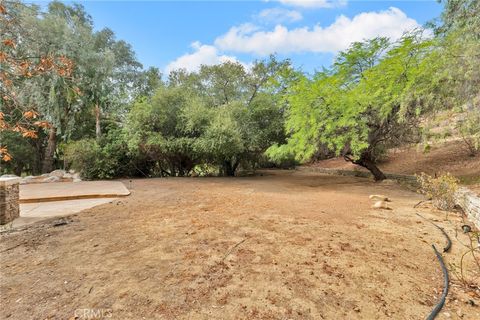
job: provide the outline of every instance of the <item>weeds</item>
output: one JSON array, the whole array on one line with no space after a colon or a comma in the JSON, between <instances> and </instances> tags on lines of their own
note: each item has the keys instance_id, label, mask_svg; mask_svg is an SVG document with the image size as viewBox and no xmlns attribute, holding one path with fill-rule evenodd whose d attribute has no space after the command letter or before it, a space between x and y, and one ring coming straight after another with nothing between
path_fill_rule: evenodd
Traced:
<instances>
[{"instance_id":1,"label":"weeds","mask_svg":"<svg viewBox=\"0 0 480 320\"><path fill-rule=\"evenodd\" d=\"M432 202L435 207L441 210L450 211L455 207L455 194L458 189L458 179L453 176L449 173L443 174L437 177L433 177L423 173L421 175L417 175L417 180L420 186L419 192L426 195Z\"/></svg>"}]
</instances>

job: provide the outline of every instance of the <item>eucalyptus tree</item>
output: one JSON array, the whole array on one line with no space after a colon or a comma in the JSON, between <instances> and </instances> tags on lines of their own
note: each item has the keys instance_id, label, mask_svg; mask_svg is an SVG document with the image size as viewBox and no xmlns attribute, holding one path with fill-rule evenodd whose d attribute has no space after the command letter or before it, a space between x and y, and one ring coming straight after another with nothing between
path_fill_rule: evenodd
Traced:
<instances>
[{"instance_id":1,"label":"eucalyptus tree","mask_svg":"<svg viewBox=\"0 0 480 320\"><path fill-rule=\"evenodd\" d=\"M102 114L121 114L123 108L133 100L134 85L138 74L143 66L135 59L135 55L130 45L123 41L116 41L114 32L107 28L91 34L93 46L84 52L84 58L83 73L81 79L82 95L82 99L85 104L92 107L95 118L95 128L96 138L99 139L102 133L101 124Z\"/></svg>"},{"instance_id":2,"label":"eucalyptus tree","mask_svg":"<svg viewBox=\"0 0 480 320\"><path fill-rule=\"evenodd\" d=\"M40 77L34 77L22 83L21 104L33 106L48 125L44 126L48 129L48 139L43 158L42 171L49 171L53 169L54 154L56 149L58 135L65 140L74 126L74 115L81 109L82 105L78 97L79 89L76 84L81 70L76 67L81 64L82 50L89 47L91 30L91 21L88 15L84 12L82 7L77 5L69 7L57 2L49 3L48 11L43 13L37 9L26 13L21 26L34 36L31 42L25 44L29 53L33 56L60 56L74 62L74 67L69 77L54 73L45 74Z\"/></svg>"},{"instance_id":3,"label":"eucalyptus tree","mask_svg":"<svg viewBox=\"0 0 480 320\"><path fill-rule=\"evenodd\" d=\"M11 135L7 131L13 131L25 138L38 138L38 127L46 127L47 122L39 118L39 101L35 99L30 100L25 97L30 97L32 92L32 85L45 77L49 77L66 80L71 76L73 68L73 62L64 56L55 52L39 52L38 47L38 40L36 35L37 27L33 22L40 13L38 6L25 4L19 1L12 0L0 2L0 28L1 32L0 39L0 126L1 132L0 159L4 161L10 161L11 157L4 142L10 138L14 139L18 138Z\"/></svg>"},{"instance_id":4,"label":"eucalyptus tree","mask_svg":"<svg viewBox=\"0 0 480 320\"><path fill-rule=\"evenodd\" d=\"M141 66L136 60L130 45L123 41L118 41L111 30L105 29L94 32L92 19L80 4L67 5L56 1L50 3L44 13L34 6L23 16L21 28L27 30L29 34L34 35L33 40L24 46L31 56L58 56L72 62L72 71L68 77L57 73L51 73L25 80L21 86L21 104L35 106L36 111L45 122L49 137L44 148L42 171L47 172L53 169L58 140L66 142L73 136L88 137L90 133L89 125L94 123L97 139L101 134L101 114L119 116L125 115L127 106L134 98L134 88ZM78 119L88 120L93 113L95 122L85 121L79 122Z\"/></svg>"}]
</instances>

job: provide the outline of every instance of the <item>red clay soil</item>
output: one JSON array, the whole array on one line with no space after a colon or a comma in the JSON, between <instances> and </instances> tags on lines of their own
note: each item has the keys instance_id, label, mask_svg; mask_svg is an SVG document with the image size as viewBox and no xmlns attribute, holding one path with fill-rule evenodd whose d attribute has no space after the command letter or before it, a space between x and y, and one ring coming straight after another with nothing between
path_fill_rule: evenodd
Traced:
<instances>
[{"instance_id":1,"label":"red clay soil","mask_svg":"<svg viewBox=\"0 0 480 320\"><path fill-rule=\"evenodd\" d=\"M133 180L131 196L83 212L67 219L68 224L54 226L54 221L23 230L0 233L0 314L2 319L86 319L84 309L113 319L424 319L437 302L442 291L443 277L431 246L443 247L445 240L439 230L415 214L420 213L446 229L453 239L452 252L444 254L447 264L457 264L465 248L458 240L467 243L467 236L461 233L455 234L463 223L457 215L434 212L429 207L412 208L422 197L398 186L351 177L339 177L292 171L269 171L262 176L239 178L184 178ZM467 290L452 273L452 287L439 319L480 319L480 290L474 285L479 273L467 256L464 275L471 288ZM368 195L379 192L390 197L392 210L373 210Z\"/></svg>"},{"instance_id":2,"label":"red clay soil","mask_svg":"<svg viewBox=\"0 0 480 320\"><path fill-rule=\"evenodd\" d=\"M468 183L480 184L480 154L475 157L470 156L463 143L459 140L441 144L433 145L429 153L425 153L416 147L410 147L394 150L390 152L387 159L379 163L379 166L384 172L402 174L418 174L422 172L432 175L436 173L450 172L452 174L461 178ZM365 170L364 168L355 165L340 158L317 161L314 165L326 168L352 169Z\"/></svg>"}]
</instances>

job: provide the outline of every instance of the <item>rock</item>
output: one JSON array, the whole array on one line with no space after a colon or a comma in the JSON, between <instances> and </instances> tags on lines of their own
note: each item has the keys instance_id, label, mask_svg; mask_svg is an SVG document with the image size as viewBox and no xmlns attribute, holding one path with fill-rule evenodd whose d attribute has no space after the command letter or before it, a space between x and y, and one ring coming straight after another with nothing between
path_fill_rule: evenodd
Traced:
<instances>
[{"instance_id":1,"label":"rock","mask_svg":"<svg viewBox=\"0 0 480 320\"><path fill-rule=\"evenodd\" d=\"M56 176L51 176L47 178L46 178L41 182L45 183L58 182L60 181L60 177Z\"/></svg>"},{"instance_id":2,"label":"rock","mask_svg":"<svg viewBox=\"0 0 480 320\"><path fill-rule=\"evenodd\" d=\"M383 201L377 201L372 207L373 209L377 209L392 210L388 205L387 202Z\"/></svg>"},{"instance_id":3,"label":"rock","mask_svg":"<svg viewBox=\"0 0 480 320\"><path fill-rule=\"evenodd\" d=\"M385 179L381 181L382 184L387 185L395 185L398 183L394 180L390 179Z\"/></svg>"},{"instance_id":4,"label":"rock","mask_svg":"<svg viewBox=\"0 0 480 320\"><path fill-rule=\"evenodd\" d=\"M1 176L0 177L1 178L18 178L20 177L14 174L5 174Z\"/></svg>"},{"instance_id":5,"label":"rock","mask_svg":"<svg viewBox=\"0 0 480 320\"><path fill-rule=\"evenodd\" d=\"M45 173L40 176L41 177L48 177L51 175L49 173Z\"/></svg>"},{"instance_id":6,"label":"rock","mask_svg":"<svg viewBox=\"0 0 480 320\"><path fill-rule=\"evenodd\" d=\"M55 170L49 173L51 174L48 174L52 177L56 177L60 178L64 176L66 172L64 171L66 170L62 170L58 169L60 170Z\"/></svg>"},{"instance_id":7,"label":"rock","mask_svg":"<svg viewBox=\"0 0 480 320\"><path fill-rule=\"evenodd\" d=\"M74 173L73 175L72 173L72 178L75 179L81 179L80 174L78 173Z\"/></svg>"},{"instance_id":8,"label":"rock","mask_svg":"<svg viewBox=\"0 0 480 320\"><path fill-rule=\"evenodd\" d=\"M74 174L75 172L75 170L71 169L67 172L70 174Z\"/></svg>"},{"instance_id":9,"label":"rock","mask_svg":"<svg viewBox=\"0 0 480 320\"><path fill-rule=\"evenodd\" d=\"M379 201L384 201L389 202L390 200L389 198L383 195L371 195L368 197L372 200Z\"/></svg>"},{"instance_id":10,"label":"rock","mask_svg":"<svg viewBox=\"0 0 480 320\"><path fill-rule=\"evenodd\" d=\"M260 256L256 256L252 261L254 263L260 263L261 261L261 257Z\"/></svg>"},{"instance_id":11,"label":"rock","mask_svg":"<svg viewBox=\"0 0 480 320\"><path fill-rule=\"evenodd\" d=\"M79 178L74 178L72 182L75 182L73 183L77 182L81 182L82 180Z\"/></svg>"},{"instance_id":12,"label":"rock","mask_svg":"<svg viewBox=\"0 0 480 320\"><path fill-rule=\"evenodd\" d=\"M28 176L24 177L21 181L20 184L27 184L33 182L35 178L34 176Z\"/></svg>"},{"instance_id":13,"label":"rock","mask_svg":"<svg viewBox=\"0 0 480 320\"><path fill-rule=\"evenodd\" d=\"M65 173L63 176L64 179L73 179L73 175L69 173Z\"/></svg>"}]
</instances>

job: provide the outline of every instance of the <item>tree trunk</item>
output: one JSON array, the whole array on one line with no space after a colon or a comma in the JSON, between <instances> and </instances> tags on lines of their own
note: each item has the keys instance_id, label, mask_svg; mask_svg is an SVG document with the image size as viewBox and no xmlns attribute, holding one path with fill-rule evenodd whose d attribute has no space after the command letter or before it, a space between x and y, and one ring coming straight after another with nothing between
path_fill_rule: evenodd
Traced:
<instances>
[{"instance_id":1,"label":"tree trunk","mask_svg":"<svg viewBox=\"0 0 480 320\"><path fill-rule=\"evenodd\" d=\"M380 170L374 162L369 159L365 159L367 160L363 160L358 164L364 167L370 171L374 177L375 181L381 181L386 179L387 178L384 173Z\"/></svg>"},{"instance_id":2,"label":"tree trunk","mask_svg":"<svg viewBox=\"0 0 480 320\"><path fill-rule=\"evenodd\" d=\"M368 152L364 152L360 157L360 159L356 160L354 160L348 156L344 156L345 160L349 161L355 164L363 167L367 169L371 172L374 177L375 182L376 181L381 181L387 179L387 178L383 172L379 169L373 160L371 160L371 156Z\"/></svg>"},{"instance_id":3,"label":"tree trunk","mask_svg":"<svg viewBox=\"0 0 480 320\"><path fill-rule=\"evenodd\" d=\"M230 161L224 161L223 170L224 172L222 173L226 176L232 177L235 176L236 166L238 165L232 165L232 162Z\"/></svg>"},{"instance_id":4,"label":"tree trunk","mask_svg":"<svg viewBox=\"0 0 480 320\"><path fill-rule=\"evenodd\" d=\"M100 108L98 104L95 105L95 109L96 127L96 136L97 140L101 138L101 127L100 122L101 112Z\"/></svg>"},{"instance_id":5,"label":"tree trunk","mask_svg":"<svg viewBox=\"0 0 480 320\"><path fill-rule=\"evenodd\" d=\"M48 173L52 171L53 171L54 159L54 155L56 148L57 141L56 140L57 129L56 128L52 126L49 131L48 140L47 146L45 150L45 153L42 165L42 172L44 173Z\"/></svg>"}]
</instances>

